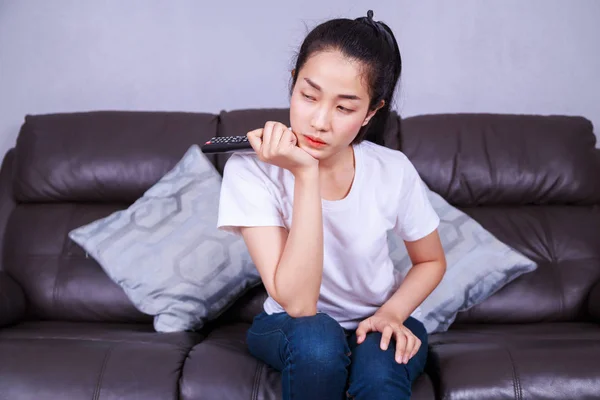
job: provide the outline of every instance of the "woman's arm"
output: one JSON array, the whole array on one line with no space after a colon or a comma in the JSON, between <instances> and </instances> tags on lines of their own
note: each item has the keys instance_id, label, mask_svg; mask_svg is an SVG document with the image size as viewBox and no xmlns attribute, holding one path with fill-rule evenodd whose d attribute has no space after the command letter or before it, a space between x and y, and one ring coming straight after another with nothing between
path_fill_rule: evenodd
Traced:
<instances>
[{"instance_id":1,"label":"woman's arm","mask_svg":"<svg viewBox=\"0 0 600 400\"><path fill-rule=\"evenodd\" d=\"M437 229L428 235L415 241L405 241L406 247L413 264L413 266L397 290L379 309L374 315L362 321L359 325L356 332L358 345L363 342L368 332L373 331L382 333L380 348L386 351L393 336L396 341L396 362L401 363L407 363L417 352L421 345L420 340L408 329L403 325L406 320L413 312L437 286L442 279L446 268L446 260Z\"/></svg>"},{"instance_id":2,"label":"woman's arm","mask_svg":"<svg viewBox=\"0 0 600 400\"><path fill-rule=\"evenodd\" d=\"M261 276L267 292L293 317L316 315L323 269L323 228L318 166L304 170L295 175L294 202L291 227L289 233L282 227L248 227L241 230L250 254Z\"/></svg>"},{"instance_id":3,"label":"woman's arm","mask_svg":"<svg viewBox=\"0 0 600 400\"><path fill-rule=\"evenodd\" d=\"M388 313L394 315L401 321L405 321L428 296L435 289L442 279L446 268L446 261L444 251L440 241L439 235L437 229L430 234L421 239L410 242L405 242L406 248L413 265L400 286L391 298L379 308L378 313Z\"/></svg>"}]
</instances>

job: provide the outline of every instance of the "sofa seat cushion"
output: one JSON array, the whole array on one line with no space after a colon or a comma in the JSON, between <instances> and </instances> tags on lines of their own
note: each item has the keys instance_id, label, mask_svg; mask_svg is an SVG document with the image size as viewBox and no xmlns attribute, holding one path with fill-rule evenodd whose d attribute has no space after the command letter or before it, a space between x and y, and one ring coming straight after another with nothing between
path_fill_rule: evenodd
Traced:
<instances>
[{"instance_id":1,"label":"sofa seat cushion","mask_svg":"<svg viewBox=\"0 0 600 400\"><path fill-rule=\"evenodd\" d=\"M192 333L177 333L161 334L154 332L151 324L109 324L35 321L23 323L0 330L0 392L3 398L18 399L158 399L179 399L178 384L184 360L192 347L202 339L200 335Z\"/></svg>"},{"instance_id":2,"label":"sofa seat cushion","mask_svg":"<svg viewBox=\"0 0 600 400\"><path fill-rule=\"evenodd\" d=\"M280 373L253 357L247 350L245 339L246 332L251 325L245 323L238 323L221 326L217 328L210 333L207 338L193 348L185 364L181 384L181 400L210 400L217 399L240 400L253 399L268 400L281 399L281 392ZM424 374L414 383L412 399L435 400L433 385L428 376Z\"/></svg>"},{"instance_id":3,"label":"sofa seat cushion","mask_svg":"<svg viewBox=\"0 0 600 400\"><path fill-rule=\"evenodd\" d=\"M432 335L430 339L431 351L431 361L428 366L428 372L435 380L440 382L440 397L446 399L480 400L493 399L573 399L596 398L600 390L600 326L596 324L580 323L545 323L526 325L457 325L446 333Z\"/></svg>"}]
</instances>

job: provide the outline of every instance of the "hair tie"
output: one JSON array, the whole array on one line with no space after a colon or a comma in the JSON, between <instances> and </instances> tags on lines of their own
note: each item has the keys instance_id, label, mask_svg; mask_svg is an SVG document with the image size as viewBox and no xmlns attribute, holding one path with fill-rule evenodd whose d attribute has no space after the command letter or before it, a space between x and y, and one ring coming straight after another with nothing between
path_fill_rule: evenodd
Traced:
<instances>
[{"instance_id":1,"label":"hair tie","mask_svg":"<svg viewBox=\"0 0 600 400\"><path fill-rule=\"evenodd\" d=\"M368 10L366 19L365 17L359 18L374 28L377 35L381 34L380 33L380 28L377 23L373 20L373 12L372 10Z\"/></svg>"},{"instance_id":2,"label":"hair tie","mask_svg":"<svg viewBox=\"0 0 600 400\"><path fill-rule=\"evenodd\" d=\"M381 35L391 48L394 49L394 41L390 34L382 24L381 22L375 21L373 19L373 11L368 9L367 13L367 17L362 17L357 19L364 22L373 27L377 36Z\"/></svg>"}]
</instances>

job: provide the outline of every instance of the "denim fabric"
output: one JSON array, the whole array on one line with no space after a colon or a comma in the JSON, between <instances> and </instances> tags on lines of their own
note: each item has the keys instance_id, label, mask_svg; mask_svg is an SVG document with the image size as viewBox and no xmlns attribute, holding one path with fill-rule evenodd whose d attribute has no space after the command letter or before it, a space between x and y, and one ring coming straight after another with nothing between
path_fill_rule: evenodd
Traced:
<instances>
[{"instance_id":1,"label":"denim fabric","mask_svg":"<svg viewBox=\"0 0 600 400\"><path fill-rule=\"evenodd\" d=\"M391 341L390 345L386 351L380 349L381 334L377 332L370 332L362 344L357 345L355 332L344 330L334 319L323 313L308 317L292 318L286 313L267 314L263 312L254 318L254 321L246 336L250 354L281 372L283 399L340 400L348 398L376 400L381 399L410 399L412 382L423 372L427 357L427 334L423 324L411 317L403 324L421 340L422 344L417 354L406 364L398 364L395 360L395 341Z\"/></svg>"}]
</instances>

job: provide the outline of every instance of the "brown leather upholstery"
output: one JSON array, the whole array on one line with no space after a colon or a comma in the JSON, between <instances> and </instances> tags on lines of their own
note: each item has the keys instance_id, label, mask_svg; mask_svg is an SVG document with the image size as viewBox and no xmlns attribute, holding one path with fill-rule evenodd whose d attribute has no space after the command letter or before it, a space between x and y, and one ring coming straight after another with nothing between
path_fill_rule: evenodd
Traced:
<instances>
[{"instance_id":1,"label":"brown leather upholstery","mask_svg":"<svg viewBox=\"0 0 600 400\"><path fill-rule=\"evenodd\" d=\"M587 311L586 299L592 284L600 279L600 212L595 204L600 203L600 160L594 147L596 139L589 121L580 117L492 115L459 115L416 116L403 121L403 150L411 159L428 185L475 219L500 239L521 251L539 263L537 270L520 278L485 302L460 316L458 322L492 322L513 323L552 321L579 321L585 318Z\"/></svg>"},{"instance_id":2,"label":"brown leather upholstery","mask_svg":"<svg viewBox=\"0 0 600 400\"><path fill-rule=\"evenodd\" d=\"M600 337L598 324L569 322L565 323L545 323L521 325L501 325L485 324L456 326L450 331L440 335L433 335L431 339L431 360L428 373L440 384L440 392L448 398L458 397L472 400L505 398L514 399L542 398L547 399L596 399L600 394L598 362L600 355Z\"/></svg>"},{"instance_id":3,"label":"brown leather upholstery","mask_svg":"<svg viewBox=\"0 0 600 400\"><path fill-rule=\"evenodd\" d=\"M190 333L178 333L158 334L153 331L152 325L46 321L24 322L12 328L0 330L0 392L5 399L129 399L179 399L178 381L182 366L191 349L202 339L201 335Z\"/></svg>"},{"instance_id":4,"label":"brown leather upholstery","mask_svg":"<svg viewBox=\"0 0 600 400\"><path fill-rule=\"evenodd\" d=\"M289 123L287 109L221 111L219 115L196 113L110 111L26 116L15 147L3 157L0 181L0 398L73 399L87 398L200 399L280 399L279 374L250 356L245 347L245 333L254 316L261 310L266 294L262 285L248 292L218 319L198 333L158 334L152 330L152 317L139 312L96 263L66 236L72 229L128 206L172 167L193 143L201 144L214 135L241 135L271 119ZM590 121L580 117L475 114L429 115L400 119L394 113L386 129L386 146L402 149L414 163L425 182L499 238L539 262L539 269L519 278L479 305L460 315L447 333L431 335L427 372L413 385L415 399L600 398L600 235L600 155ZM220 172L228 156L208 156Z\"/></svg>"},{"instance_id":5,"label":"brown leather upholstery","mask_svg":"<svg viewBox=\"0 0 600 400\"><path fill-rule=\"evenodd\" d=\"M3 263L0 261L0 327L8 326L24 317L26 308L26 298L22 288L15 281L9 274L3 271ZM14 156L14 150L12 149L7 152L2 162L2 167L0 170L0 243L4 243L4 235L8 219L15 206L12 191L12 167ZM0 246L0 260L3 260L4 250L4 246Z\"/></svg>"},{"instance_id":6,"label":"brown leather upholstery","mask_svg":"<svg viewBox=\"0 0 600 400\"><path fill-rule=\"evenodd\" d=\"M591 318L600 323L600 281L595 284L590 293L588 304L588 310Z\"/></svg>"},{"instance_id":7,"label":"brown leather upholstery","mask_svg":"<svg viewBox=\"0 0 600 400\"><path fill-rule=\"evenodd\" d=\"M14 159L14 149L10 149L4 157L1 164L0 173L0 244L5 242L4 240L7 221L16 205L13 194L12 187L12 178ZM4 259L4 246L0 245L0 261ZM0 262L0 272L3 268L3 263Z\"/></svg>"},{"instance_id":8,"label":"brown leather upholstery","mask_svg":"<svg viewBox=\"0 0 600 400\"><path fill-rule=\"evenodd\" d=\"M8 326L22 319L25 314L26 300L24 292L18 284L5 271L0 271L0 327Z\"/></svg>"},{"instance_id":9,"label":"brown leather upholstery","mask_svg":"<svg viewBox=\"0 0 600 400\"><path fill-rule=\"evenodd\" d=\"M472 114L454 114L450 115L420 116L404 119L402 127L403 145L402 149L415 165L425 182L434 190L454 204L462 206L547 204L597 204L600 200L600 180L597 175L600 162L594 147L596 140L590 121L581 117Z\"/></svg>"},{"instance_id":10,"label":"brown leather upholstery","mask_svg":"<svg viewBox=\"0 0 600 400\"><path fill-rule=\"evenodd\" d=\"M17 139L14 190L16 200L23 203L44 202L133 202L173 167L188 147L216 135L218 118L210 114L96 111L97 112L27 116Z\"/></svg>"}]
</instances>

